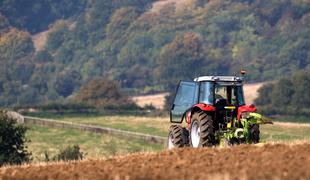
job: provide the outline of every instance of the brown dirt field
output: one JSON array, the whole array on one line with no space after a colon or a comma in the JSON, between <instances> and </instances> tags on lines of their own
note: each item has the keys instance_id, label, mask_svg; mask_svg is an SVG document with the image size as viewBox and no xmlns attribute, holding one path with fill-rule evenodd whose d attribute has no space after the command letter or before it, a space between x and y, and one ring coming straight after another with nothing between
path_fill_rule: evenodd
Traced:
<instances>
[{"instance_id":1,"label":"brown dirt field","mask_svg":"<svg viewBox=\"0 0 310 180\"><path fill-rule=\"evenodd\" d=\"M77 162L29 165L13 167L0 168L0 179L157 179L238 179L310 179L310 142L306 142L299 144L268 144L259 146L249 145L244 145L228 148L207 148L195 149L187 148L161 152L162 153L144 153L128 155L105 160L86 160Z\"/></svg>"}]
</instances>

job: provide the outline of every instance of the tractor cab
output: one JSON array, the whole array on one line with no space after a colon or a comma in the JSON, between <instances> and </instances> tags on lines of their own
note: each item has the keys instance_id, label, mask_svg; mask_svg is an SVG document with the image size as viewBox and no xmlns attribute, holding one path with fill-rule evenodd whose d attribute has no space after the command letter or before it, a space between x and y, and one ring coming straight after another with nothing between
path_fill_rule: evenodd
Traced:
<instances>
[{"instance_id":1,"label":"tractor cab","mask_svg":"<svg viewBox=\"0 0 310 180\"><path fill-rule=\"evenodd\" d=\"M244 101L242 82L236 81L230 81L232 82L224 81L198 81L199 79L198 77L197 81L199 82L200 86L200 99L201 103L209 104L210 105L214 105L215 107L234 106L241 106L245 104Z\"/></svg>"}]
</instances>

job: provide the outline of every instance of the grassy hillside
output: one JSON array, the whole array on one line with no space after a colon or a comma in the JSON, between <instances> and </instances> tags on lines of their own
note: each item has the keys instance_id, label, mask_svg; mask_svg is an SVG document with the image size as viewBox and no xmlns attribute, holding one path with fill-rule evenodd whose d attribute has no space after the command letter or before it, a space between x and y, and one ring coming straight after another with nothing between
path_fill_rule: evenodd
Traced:
<instances>
[{"instance_id":1,"label":"grassy hillside","mask_svg":"<svg viewBox=\"0 0 310 180\"><path fill-rule=\"evenodd\" d=\"M279 76L288 75L296 71L309 68L310 32L310 2L301 0L216 0L212 1L190 0L175 1L135 0L79 0L75 1L67 0L61 6L56 2L31 0L23 3L5 0L0 2L0 60L4 68L0 68L0 73L7 75L0 78L0 106L6 106L45 103L52 101L67 101L78 92L81 86L90 80L102 77L118 81L127 92L134 93L146 93L171 90L180 79L191 79L195 76L212 74L221 75L236 75L242 67L249 71L248 80L252 82L278 79ZM37 52L30 37L35 33L49 28L47 40L43 49ZM39 17L51 17L45 21L35 19Z\"/></svg>"}]
</instances>

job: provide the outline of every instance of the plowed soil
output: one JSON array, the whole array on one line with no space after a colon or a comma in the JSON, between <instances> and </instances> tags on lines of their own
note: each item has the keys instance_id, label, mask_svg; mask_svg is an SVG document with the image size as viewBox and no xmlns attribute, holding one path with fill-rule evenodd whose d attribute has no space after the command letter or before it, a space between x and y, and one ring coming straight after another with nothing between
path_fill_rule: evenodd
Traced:
<instances>
[{"instance_id":1,"label":"plowed soil","mask_svg":"<svg viewBox=\"0 0 310 180\"><path fill-rule=\"evenodd\" d=\"M27 165L23 166L0 168L0 179L157 179L238 179L310 179L310 143L303 143L301 144L288 145L280 144L267 144L262 146L244 145L228 148L209 148L193 149L189 148L166 151L159 153L145 153L135 154L104 160L86 160L79 162Z\"/></svg>"}]
</instances>

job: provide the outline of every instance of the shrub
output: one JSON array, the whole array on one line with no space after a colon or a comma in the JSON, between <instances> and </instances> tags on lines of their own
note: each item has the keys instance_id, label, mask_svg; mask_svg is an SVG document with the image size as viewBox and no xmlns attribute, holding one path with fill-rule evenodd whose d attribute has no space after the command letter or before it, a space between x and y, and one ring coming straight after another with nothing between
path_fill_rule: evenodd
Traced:
<instances>
[{"instance_id":1,"label":"shrub","mask_svg":"<svg viewBox=\"0 0 310 180\"><path fill-rule=\"evenodd\" d=\"M143 108L143 109L152 111L157 109L156 108L153 104L145 104Z\"/></svg>"},{"instance_id":2,"label":"shrub","mask_svg":"<svg viewBox=\"0 0 310 180\"><path fill-rule=\"evenodd\" d=\"M2 166L6 164L21 164L25 162L29 162L30 160L30 156L31 154L27 151L27 147L25 144L27 141L25 134L27 130L24 126L17 124L16 120L8 116L6 111L0 110L0 166Z\"/></svg>"},{"instance_id":3,"label":"shrub","mask_svg":"<svg viewBox=\"0 0 310 180\"><path fill-rule=\"evenodd\" d=\"M63 161L76 160L81 160L83 159L85 155L84 153L80 151L80 149L79 145L76 145L72 146L68 146L64 149L60 151L60 152L57 156L56 158L58 161L63 160Z\"/></svg>"},{"instance_id":4,"label":"shrub","mask_svg":"<svg viewBox=\"0 0 310 180\"><path fill-rule=\"evenodd\" d=\"M126 94L125 94L121 91L118 83L114 81L103 79L95 79L93 80L92 80L88 83L82 86L80 91L75 98L76 103L83 103L94 106L99 107L104 107L108 109L115 109L115 108L129 105L130 108L134 104Z\"/></svg>"}]
</instances>

